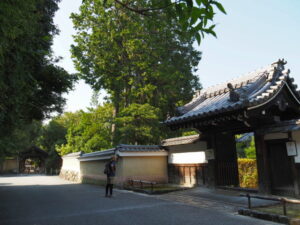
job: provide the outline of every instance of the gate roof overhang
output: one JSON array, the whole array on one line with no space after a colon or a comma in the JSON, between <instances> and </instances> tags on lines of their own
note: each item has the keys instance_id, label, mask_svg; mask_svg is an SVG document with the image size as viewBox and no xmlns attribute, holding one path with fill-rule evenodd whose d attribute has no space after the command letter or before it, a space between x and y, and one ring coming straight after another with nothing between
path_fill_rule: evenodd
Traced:
<instances>
[{"instance_id":1,"label":"gate roof overhang","mask_svg":"<svg viewBox=\"0 0 300 225\"><path fill-rule=\"evenodd\" d=\"M224 83L198 91L194 96L191 102L177 109L178 115L163 122L172 129L187 128L196 128L200 130L205 130L220 127L240 128L245 129L261 124L272 124L281 120L278 115L286 111L289 111L288 119L294 119L293 117L299 118L300 112L300 91L297 90L297 86L294 82L294 79L289 76L290 70L284 68L286 63L283 59L272 64L235 79L227 83ZM271 108L275 106L279 113L273 113L277 110L269 110L269 114L265 110Z\"/></svg>"},{"instance_id":2,"label":"gate roof overhang","mask_svg":"<svg viewBox=\"0 0 300 225\"><path fill-rule=\"evenodd\" d=\"M24 151L23 151L19 153L19 157L22 159L31 158L39 158L44 159L48 157L48 153L39 148L40 147L34 146L32 146L30 147Z\"/></svg>"}]
</instances>

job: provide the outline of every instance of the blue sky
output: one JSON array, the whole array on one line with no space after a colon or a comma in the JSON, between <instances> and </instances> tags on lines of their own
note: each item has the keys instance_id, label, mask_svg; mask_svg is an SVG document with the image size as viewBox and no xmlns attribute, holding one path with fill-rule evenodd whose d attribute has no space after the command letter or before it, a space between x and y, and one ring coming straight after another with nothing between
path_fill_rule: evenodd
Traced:
<instances>
[{"instance_id":1,"label":"blue sky","mask_svg":"<svg viewBox=\"0 0 300 225\"><path fill-rule=\"evenodd\" d=\"M223 0L222 3L227 12L227 15L217 13L215 21L217 24L216 31L218 38L208 36L202 41L201 45L196 47L203 53L202 58L199 64L197 73L203 86L206 87L220 83L242 75L274 62L283 57L289 63L285 66L291 70L290 76L293 77L300 89L300 0L294 0ZM62 56L63 58L60 65L70 72L76 72L71 59L69 50L72 43L72 35L74 32L71 20L69 18L71 12L77 12L80 4L81 0L63 0L60 4L60 10L56 13L55 22L61 31L54 41L53 50L56 56ZM75 90L66 95L67 100L66 111L75 111L81 109L85 110L90 104L90 100L92 92L88 85L81 81L76 86Z\"/></svg>"}]
</instances>

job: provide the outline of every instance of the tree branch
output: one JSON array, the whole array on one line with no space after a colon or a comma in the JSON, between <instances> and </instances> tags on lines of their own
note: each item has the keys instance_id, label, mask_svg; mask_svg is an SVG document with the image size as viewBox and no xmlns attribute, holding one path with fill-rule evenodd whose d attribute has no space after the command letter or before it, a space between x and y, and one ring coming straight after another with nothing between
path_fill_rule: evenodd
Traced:
<instances>
[{"instance_id":1,"label":"tree branch","mask_svg":"<svg viewBox=\"0 0 300 225\"><path fill-rule=\"evenodd\" d=\"M165 6L154 8L136 8L130 7L128 3L126 4L122 2L119 0L115 0L116 3L129 10L142 15L147 16L148 16L147 12L151 11L155 11L165 9L175 4L177 4L177 3L182 1L183 0L179 0Z\"/></svg>"}]
</instances>

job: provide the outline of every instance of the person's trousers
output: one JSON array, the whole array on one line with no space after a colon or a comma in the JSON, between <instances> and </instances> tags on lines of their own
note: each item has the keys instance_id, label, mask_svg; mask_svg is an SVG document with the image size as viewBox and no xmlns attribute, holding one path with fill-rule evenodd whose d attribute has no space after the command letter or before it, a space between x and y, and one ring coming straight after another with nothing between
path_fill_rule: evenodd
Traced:
<instances>
[{"instance_id":1,"label":"person's trousers","mask_svg":"<svg viewBox=\"0 0 300 225\"><path fill-rule=\"evenodd\" d=\"M106 196L108 196L108 191L110 193L110 197L113 193L113 187L114 181L114 177L107 177L106 193Z\"/></svg>"},{"instance_id":2,"label":"person's trousers","mask_svg":"<svg viewBox=\"0 0 300 225\"><path fill-rule=\"evenodd\" d=\"M106 187L106 196L108 196L108 191L110 195L110 197L113 193L113 184L107 184Z\"/></svg>"}]
</instances>

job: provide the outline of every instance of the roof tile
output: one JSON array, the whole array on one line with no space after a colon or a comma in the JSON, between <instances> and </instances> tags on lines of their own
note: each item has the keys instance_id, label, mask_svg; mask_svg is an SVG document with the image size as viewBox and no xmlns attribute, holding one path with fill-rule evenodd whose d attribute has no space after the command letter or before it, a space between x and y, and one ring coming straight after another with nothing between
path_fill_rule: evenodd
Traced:
<instances>
[{"instance_id":1,"label":"roof tile","mask_svg":"<svg viewBox=\"0 0 300 225\"><path fill-rule=\"evenodd\" d=\"M216 85L196 92L193 99L190 102L183 106L178 108L179 116L168 119L165 123L169 125L181 123L196 118L202 118L225 112L256 106L268 100L282 89L283 85L288 85L300 100L300 92L296 90L297 86L293 84L293 79L288 76L290 71L285 69L284 66L287 63L283 60L278 60L277 62L232 80L228 82Z\"/></svg>"}]
</instances>

